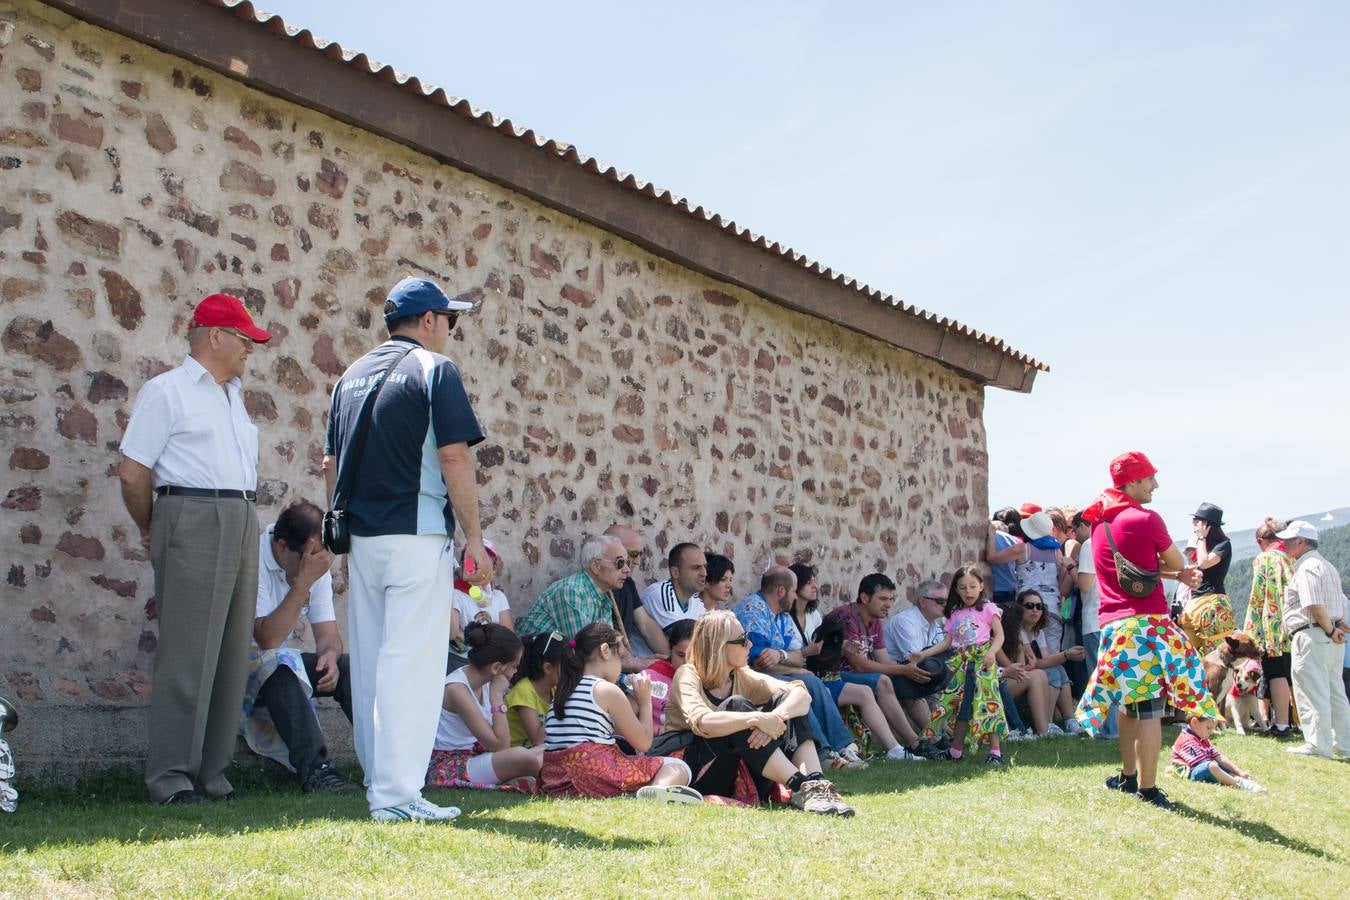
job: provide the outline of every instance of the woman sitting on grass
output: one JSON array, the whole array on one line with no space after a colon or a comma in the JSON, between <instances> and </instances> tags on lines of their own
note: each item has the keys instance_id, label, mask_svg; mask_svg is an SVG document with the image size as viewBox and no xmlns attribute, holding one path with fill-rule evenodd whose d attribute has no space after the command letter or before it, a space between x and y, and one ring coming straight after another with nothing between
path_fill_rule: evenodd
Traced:
<instances>
[{"instance_id":1,"label":"woman sitting on grass","mask_svg":"<svg viewBox=\"0 0 1350 900\"><path fill-rule=\"evenodd\" d=\"M666 708L667 733L663 746L685 746L685 760L696 775L691 784L702 793L727 797L736 795L736 779L743 761L754 778L762 802L778 784L792 791L791 804L804 811L821 814L852 816L853 810L842 801L833 784L824 778L807 715L811 698L800 682L781 681L749 668L749 638L734 614L724 609L706 613L695 624L688 652L688 662L676 670Z\"/></svg>"},{"instance_id":2,"label":"woman sitting on grass","mask_svg":"<svg viewBox=\"0 0 1350 900\"><path fill-rule=\"evenodd\" d=\"M998 682L995 648L1004 644L998 605L985 598L985 580L976 566L963 566L954 573L944 611L947 621L945 639L925 650L911 654L910 661L917 662L952 649L956 651L947 662L954 676L940 698L930 728L936 733L944 724L950 733L951 745L947 752L951 760L961 760L967 733L978 743L989 742L990 748L986 761L995 767L1003 764L1000 740L1007 728Z\"/></svg>"},{"instance_id":3,"label":"woman sitting on grass","mask_svg":"<svg viewBox=\"0 0 1350 900\"><path fill-rule=\"evenodd\" d=\"M626 755L616 745L616 732L639 752L646 752L653 740L650 680L644 671L630 676L637 712L617 683L621 675L622 638L609 624L593 623L584 627L563 651L559 681L545 721L546 740L540 779L541 791L547 795L607 798L636 792L637 797L671 803L700 803L703 797L689 786L691 770L682 760L664 757Z\"/></svg>"},{"instance_id":4,"label":"woman sitting on grass","mask_svg":"<svg viewBox=\"0 0 1350 900\"><path fill-rule=\"evenodd\" d=\"M1066 733L1072 735L1082 734L1083 729L1075 717L1075 702L1072 695L1070 678L1064 666L1065 662L1082 660L1086 654L1083 646L1073 646L1059 652L1050 652L1044 636L1048 620L1046 616L1047 605L1036 591L1026 590L1018 594L1016 602L1021 608L1021 630L1015 633L1019 646L1013 660L1045 672L1051 689L1047 712L1048 721L1052 721L1057 718L1064 723L1064 727L1050 726L1049 733L1056 736Z\"/></svg>"},{"instance_id":5,"label":"woman sitting on grass","mask_svg":"<svg viewBox=\"0 0 1350 900\"><path fill-rule=\"evenodd\" d=\"M562 653L566 646L566 639L557 631L532 636L523 652L521 665L505 698L507 707L512 746L542 747L545 741L544 717L551 702L560 672Z\"/></svg>"},{"instance_id":6,"label":"woman sitting on grass","mask_svg":"<svg viewBox=\"0 0 1350 900\"><path fill-rule=\"evenodd\" d=\"M505 698L510 677L519 664L522 650L520 638L509 628L493 623L471 626L466 636L469 663L446 676L442 709L427 778L427 786L517 790L533 793L532 779L540 770L541 754L540 750L512 747Z\"/></svg>"}]
</instances>

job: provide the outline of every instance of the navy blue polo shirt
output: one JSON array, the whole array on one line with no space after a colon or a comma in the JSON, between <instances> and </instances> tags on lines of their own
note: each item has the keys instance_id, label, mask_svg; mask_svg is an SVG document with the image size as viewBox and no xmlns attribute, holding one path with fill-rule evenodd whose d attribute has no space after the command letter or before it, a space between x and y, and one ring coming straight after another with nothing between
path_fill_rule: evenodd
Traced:
<instances>
[{"instance_id":1,"label":"navy blue polo shirt","mask_svg":"<svg viewBox=\"0 0 1350 900\"><path fill-rule=\"evenodd\" d=\"M455 443L474 445L485 438L464 388L458 368L445 356L426 350L409 337L395 336L354 362L341 377L331 399L325 453L336 458L339 475L364 400L378 377L411 342L415 347L390 374L377 399L361 459L346 506L353 536L438 534L454 535L455 521L439 461L438 448Z\"/></svg>"}]
</instances>

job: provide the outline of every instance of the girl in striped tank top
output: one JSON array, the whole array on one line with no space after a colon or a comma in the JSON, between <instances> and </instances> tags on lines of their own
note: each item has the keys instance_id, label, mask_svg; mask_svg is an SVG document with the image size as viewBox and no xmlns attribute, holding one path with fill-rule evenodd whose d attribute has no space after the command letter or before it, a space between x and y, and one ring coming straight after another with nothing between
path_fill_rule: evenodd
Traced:
<instances>
[{"instance_id":1,"label":"girl in striped tank top","mask_svg":"<svg viewBox=\"0 0 1350 900\"><path fill-rule=\"evenodd\" d=\"M653 737L650 680L644 672L631 676L635 706L617 685L621 672L621 637L610 625L595 622L582 629L562 653L560 680L545 720L546 742L539 782L541 791L548 795L605 798L634 793L639 797L669 803L699 803L702 795L688 787L691 773L683 761L669 757L627 756L616 744L616 733L640 753L650 748Z\"/></svg>"}]
</instances>

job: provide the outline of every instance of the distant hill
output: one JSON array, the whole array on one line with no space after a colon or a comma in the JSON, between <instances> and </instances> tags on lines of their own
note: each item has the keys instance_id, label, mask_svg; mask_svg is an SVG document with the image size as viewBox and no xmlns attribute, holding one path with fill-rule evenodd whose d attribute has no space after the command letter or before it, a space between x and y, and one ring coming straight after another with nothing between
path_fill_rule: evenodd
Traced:
<instances>
[{"instance_id":1,"label":"distant hill","mask_svg":"<svg viewBox=\"0 0 1350 900\"><path fill-rule=\"evenodd\" d=\"M1319 513L1291 516L1290 520L1301 519L1310 522L1322 531L1350 524L1350 506ZM1251 559L1260 551L1255 542L1255 528L1235 532L1229 531L1228 535L1233 546L1234 559ZM1184 548L1187 538L1177 541L1178 548Z\"/></svg>"},{"instance_id":2,"label":"distant hill","mask_svg":"<svg viewBox=\"0 0 1350 900\"><path fill-rule=\"evenodd\" d=\"M1340 572L1343 590L1350 596L1350 523L1325 529L1321 520L1305 517L1317 525L1320 533L1319 550ZM1252 551L1240 559L1237 553L1227 576L1225 587L1234 607L1236 621L1239 629L1244 622L1248 600L1250 596L1252 577L1252 563L1257 551L1253 541ZM1342 514L1341 519L1350 518L1347 510L1337 510L1324 515Z\"/></svg>"}]
</instances>

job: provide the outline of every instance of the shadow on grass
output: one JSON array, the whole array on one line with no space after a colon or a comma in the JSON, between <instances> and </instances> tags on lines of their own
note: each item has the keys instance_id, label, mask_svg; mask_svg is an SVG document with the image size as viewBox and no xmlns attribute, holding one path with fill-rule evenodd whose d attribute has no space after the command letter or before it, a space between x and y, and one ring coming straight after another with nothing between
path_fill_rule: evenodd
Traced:
<instances>
[{"instance_id":1,"label":"shadow on grass","mask_svg":"<svg viewBox=\"0 0 1350 900\"><path fill-rule=\"evenodd\" d=\"M1289 849L1302 854L1338 863L1343 861L1342 857L1323 848L1286 836L1266 823L1242 819L1224 818L1196 809L1174 800L1177 812L1187 817L1214 827L1235 831L1253 840Z\"/></svg>"},{"instance_id":2,"label":"shadow on grass","mask_svg":"<svg viewBox=\"0 0 1350 900\"><path fill-rule=\"evenodd\" d=\"M627 837L600 837L578 829L535 821L516 821L479 815L465 815L456 820L455 827L460 830L488 831L516 839L547 845L556 845L568 848L592 850L641 850L657 846L657 842Z\"/></svg>"}]
</instances>

